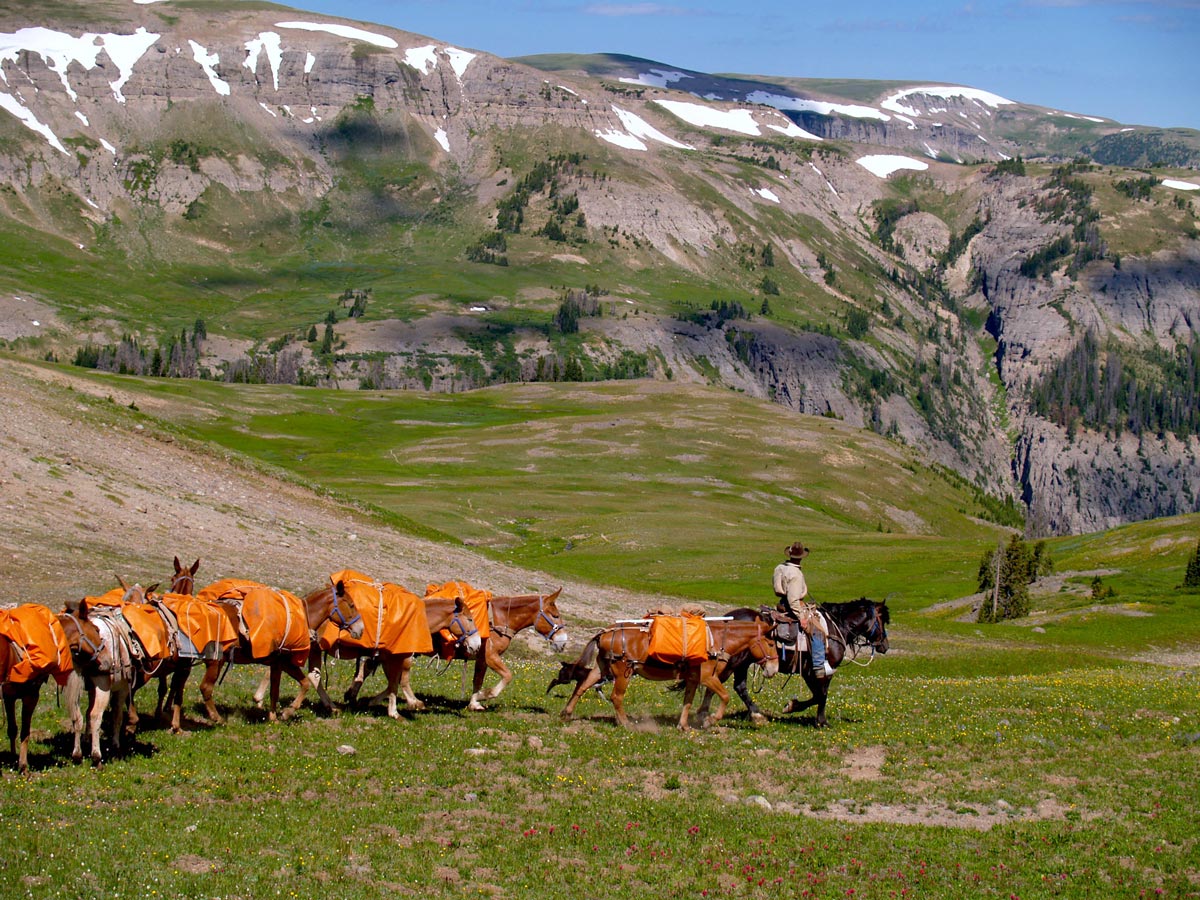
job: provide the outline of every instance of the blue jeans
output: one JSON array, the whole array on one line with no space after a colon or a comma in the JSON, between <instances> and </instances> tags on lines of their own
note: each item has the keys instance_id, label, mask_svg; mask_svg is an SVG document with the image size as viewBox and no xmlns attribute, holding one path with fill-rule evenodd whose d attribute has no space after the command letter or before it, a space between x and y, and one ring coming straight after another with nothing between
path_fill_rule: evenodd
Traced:
<instances>
[{"instance_id":1,"label":"blue jeans","mask_svg":"<svg viewBox=\"0 0 1200 900\"><path fill-rule=\"evenodd\" d=\"M815 630L809 637L811 652L811 661L814 672L821 672L826 661L825 646L824 636L819 632Z\"/></svg>"}]
</instances>

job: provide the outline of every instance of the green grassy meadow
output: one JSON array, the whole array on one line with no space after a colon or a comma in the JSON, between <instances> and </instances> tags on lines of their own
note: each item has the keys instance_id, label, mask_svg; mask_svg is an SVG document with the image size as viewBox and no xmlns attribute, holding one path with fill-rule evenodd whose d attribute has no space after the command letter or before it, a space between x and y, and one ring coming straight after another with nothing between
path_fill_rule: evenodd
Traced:
<instances>
[{"instance_id":1,"label":"green grassy meadow","mask_svg":"<svg viewBox=\"0 0 1200 900\"><path fill-rule=\"evenodd\" d=\"M0 755L0 896L51 897L600 897L1187 897L1200 892L1194 786L1200 776L1200 596L1177 590L1200 531L1200 516L1163 520L1048 543L1064 589L1038 597L1030 620L991 626L961 621L963 608L943 604L973 592L980 555L1002 538L963 485L922 466L909 450L835 421L801 417L723 390L634 383L510 386L457 395L349 392L128 378L71 370L138 406L100 402L109 421L164 432L203 451L231 456L332 493L399 529L460 545L559 577L701 601L711 608L764 602L769 571L797 536L815 548L805 567L816 599L889 598L892 653L843 665L834 681L825 731L804 714L753 726L735 697L723 726L681 733L674 727L682 697L661 684L636 680L626 701L636 727L620 731L605 698L587 695L570 724L559 721L568 688L545 691L559 660L516 644L515 684L483 713L466 712L463 669L418 665L413 684L430 709L389 721L380 705L327 718L308 708L292 721L271 726L251 704L259 670L237 666L216 691L227 725L202 725L195 676L188 689L186 734L145 726L133 751L98 768L71 765L66 712L46 688L35 721L31 776L19 778L7 753ZM804 686L782 678L754 683L759 704L776 712ZM565 595L559 603L574 637L569 657L600 621ZM326 673L335 699L352 678L350 663L338 661ZM1098 571L1115 595L1097 603L1085 590Z\"/></svg>"}]
</instances>

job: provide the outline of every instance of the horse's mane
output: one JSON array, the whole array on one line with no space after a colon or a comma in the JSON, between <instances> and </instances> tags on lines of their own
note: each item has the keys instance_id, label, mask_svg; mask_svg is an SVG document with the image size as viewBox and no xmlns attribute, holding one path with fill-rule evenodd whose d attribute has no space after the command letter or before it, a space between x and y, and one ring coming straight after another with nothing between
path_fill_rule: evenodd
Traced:
<instances>
[{"instance_id":1,"label":"horse's mane","mask_svg":"<svg viewBox=\"0 0 1200 900\"><path fill-rule=\"evenodd\" d=\"M856 600L841 602L823 602L819 605L821 609L836 617L842 618L852 610L867 606L875 606L876 602L865 597L861 597ZM890 613L885 600L878 604L880 619L885 626L890 623Z\"/></svg>"}]
</instances>

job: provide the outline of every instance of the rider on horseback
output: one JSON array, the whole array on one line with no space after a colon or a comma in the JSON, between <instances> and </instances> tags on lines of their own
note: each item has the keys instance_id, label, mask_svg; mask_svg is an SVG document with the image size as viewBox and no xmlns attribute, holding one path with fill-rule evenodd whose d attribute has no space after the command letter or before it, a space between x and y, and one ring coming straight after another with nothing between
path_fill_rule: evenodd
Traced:
<instances>
[{"instance_id":1,"label":"rider on horseback","mask_svg":"<svg viewBox=\"0 0 1200 900\"><path fill-rule=\"evenodd\" d=\"M797 619L809 638L813 674L819 678L829 678L834 671L825 660L826 625L815 604L803 602L809 594L801 563L811 550L797 540L785 549L787 560L775 568L773 576L773 587L779 602L779 609Z\"/></svg>"}]
</instances>

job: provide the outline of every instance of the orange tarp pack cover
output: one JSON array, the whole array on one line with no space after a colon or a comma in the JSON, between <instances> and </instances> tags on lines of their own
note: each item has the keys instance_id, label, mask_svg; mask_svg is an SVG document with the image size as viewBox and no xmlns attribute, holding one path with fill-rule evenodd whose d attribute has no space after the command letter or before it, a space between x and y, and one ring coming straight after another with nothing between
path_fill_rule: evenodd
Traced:
<instances>
[{"instance_id":1,"label":"orange tarp pack cover","mask_svg":"<svg viewBox=\"0 0 1200 900\"><path fill-rule=\"evenodd\" d=\"M166 619L153 603L124 602L128 592L121 588L115 588L98 597L85 598L89 605L118 607L150 660L171 659L176 649L171 646L172 634L167 630L174 627L181 635L179 655L185 658L218 658L238 643L237 629L226 613L212 603L187 595L170 593L150 595L150 599L157 601L169 612Z\"/></svg>"},{"instance_id":2,"label":"orange tarp pack cover","mask_svg":"<svg viewBox=\"0 0 1200 900\"><path fill-rule=\"evenodd\" d=\"M709 633L704 617L685 613L680 615L652 615L647 653L650 660L666 664L675 665L687 660L692 661L708 659Z\"/></svg>"},{"instance_id":3,"label":"orange tarp pack cover","mask_svg":"<svg viewBox=\"0 0 1200 900\"><path fill-rule=\"evenodd\" d=\"M295 665L303 665L308 659L311 646L310 632L304 603L292 593L250 581L237 579L223 579L197 592L196 599L204 601L222 601L240 604L240 615L244 631L249 640L253 659L265 659L277 653L290 654Z\"/></svg>"},{"instance_id":4,"label":"orange tarp pack cover","mask_svg":"<svg viewBox=\"0 0 1200 900\"><path fill-rule=\"evenodd\" d=\"M490 591L474 588L465 582L455 580L440 584L428 584L425 591L425 598L443 598L448 599L461 598L465 606L470 612L481 640L490 637L490 629L488 605L493 595ZM441 634L445 641L452 644L455 639L449 629L442 629Z\"/></svg>"},{"instance_id":5,"label":"orange tarp pack cover","mask_svg":"<svg viewBox=\"0 0 1200 900\"><path fill-rule=\"evenodd\" d=\"M9 669L6 680L15 683L26 683L46 674L51 675L60 686L65 686L73 668L73 662L66 635L55 614L41 604L23 604L9 609L0 608L0 634L5 636L24 651L24 656Z\"/></svg>"},{"instance_id":6,"label":"orange tarp pack cover","mask_svg":"<svg viewBox=\"0 0 1200 900\"><path fill-rule=\"evenodd\" d=\"M355 639L332 622L326 622L319 632L319 642L322 649L328 651L334 649L381 650L394 654L432 654L433 644L422 599L399 585L378 581L353 570L342 570L329 576L334 587L340 582L364 623L363 638Z\"/></svg>"}]
</instances>

